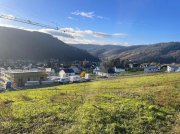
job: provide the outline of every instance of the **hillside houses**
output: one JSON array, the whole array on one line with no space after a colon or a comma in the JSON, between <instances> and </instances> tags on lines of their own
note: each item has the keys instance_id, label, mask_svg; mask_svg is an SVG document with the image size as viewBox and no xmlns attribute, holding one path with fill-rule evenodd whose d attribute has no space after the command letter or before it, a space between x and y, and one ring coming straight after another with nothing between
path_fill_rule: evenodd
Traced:
<instances>
[{"instance_id":1,"label":"hillside houses","mask_svg":"<svg viewBox=\"0 0 180 134\"><path fill-rule=\"evenodd\" d=\"M167 66L167 72L180 72L180 66Z\"/></svg>"},{"instance_id":2,"label":"hillside houses","mask_svg":"<svg viewBox=\"0 0 180 134\"><path fill-rule=\"evenodd\" d=\"M83 69L79 69L81 68L76 66L72 66L68 69L72 69L73 70L75 74L80 74L82 70Z\"/></svg>"},{"instance_id":3,"label":"hillside houses","mask_svg":"<svg viewBox=\"0 0 180 134\"><path fill-rule=\"evenodd\" d=\"M140 64L136 63L132 63L128 64L128 67L131 68L139 68L140 66Z\"/></svg>"},{"instance_id":4,"label":"hillside houses","mask_svg":"<svg viewBox=\"0 0 180 134\"><path fill-rule=\"evenodd\" d=\"M97 66L93 71L94 74L97 74L97 72L100 72L100 68Z\"/></svg>"},{"instance_id":5,"label":"hillside houses","mask_svg":"<svg viewBox=\"0 0 180 134\"><path fill-rule=\"evenodd\" d=\"M150 73L159 72L160 71L160 67L158 66L146 66L148 67L144 67L144 72L146 73Z\"/></svg>"},{"instance_id":6,"label":"hillside houses","mask_svg":"<svg viewBox=\"0 0 180 134\"><path fill-rule=\"evenodd\" d=\"M115 73L125 72L125 69L119 66L115 66L114 69Z\"/></svg>"},{"instance_id":7,"label":"hillside houses","mask_svg":"<svg viewBox=\"0 0 180 134\"><path fill-rule=\"evenodd\" d=\"M74 73L73 69L67 68L66 69L62 69L59 73L60 78L68 77L71 76L75 75L75 71Z\"/></svg>"},{"instance_id":8,"label":"hillside houses","mask_svg":"<svg viewBox=\"0 0 180 134\"><path fill-rule=\"evenodd\" d=\"M98 76L107 77L109 76L109 74L101 69L101 68L97 66L93 71L94 74Z\"/></svg>"},{"instance_id":9,"label":"hillside houses","mask_svg":"<svg viewBox=\"0 0 180 134\"><path fill-rule=\"evenodd\" d=\"M23 87L29 84L30 84L29 82L31 82L31 84L40 85L41 83L42 82L47 80L47 73L46 75L45 71L37 70L7 70L1 69L0 74L0 79L2 86L3 84L5 88L12 88Z\"/></svg>"},{"instance_id":10,"label":"hillside houses","mask_svg":"<svg viewBox=\"0 0 180 134\"><path fill-rule=\"evenodd\" d=\"M124 71L126 70L120 67L115 66L117 67L112 67L107 69L103 69L99 67L96 67L93 71L94 74L99 76L103 76L101 77L106 76L107 77L116 75L116 73L126 72Z\"/></svg>"},{"instance_id":11,"label":"hillside houses","mask_svg":"<svg viewBox=\"0 0 180 134\"><path fill-rule=\"evenodd\" d=\"M120 64L105 64L89 62L85 61L86 62L77 62L70 64L56 64L56 66L49 67L44 63L34 63L32 64L29 62L26 64L15 66L5 66L6 67L4 72L3 73L1 72L0 80L2 84L6 87L10 87L14 88L27 86L32 85L34 86L41 85L48 83L60 84L64 83L83 82L90 80L91 74L93 74L100 77L100 78L107 77L121 76L138 74L142 74L144 68L144 73L166 72L180 72L180 66L177 64L162 64L152 63L154 64L149 63L135 64L130 64L133 66L124 66ZM3 66L2 66L3 69L5 67ZM5 75L2 74L5 73Z\"/></svg>"},{"instance_id":12,"label":"hillside houses","mask_svg":"<svg viewBox=\"0 0 180 134\"><path fill-rule=\"evenodd\" d=\"M49 68L45 68L45 72L46 72L48 76L52 76L55 75L55 69Z\"/></svg>"}]
</instances>

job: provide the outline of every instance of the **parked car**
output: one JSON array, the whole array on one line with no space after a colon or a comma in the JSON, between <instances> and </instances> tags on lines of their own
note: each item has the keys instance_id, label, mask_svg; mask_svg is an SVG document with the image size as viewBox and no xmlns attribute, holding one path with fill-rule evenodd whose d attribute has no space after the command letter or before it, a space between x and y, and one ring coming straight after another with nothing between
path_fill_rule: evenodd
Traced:
<instances>
[{"instance_id":1,"label":"parked car","mask_svg":"<svg viewBox=\"0 0 180 134\"><path fill-rule=\"evenodd\" d=\"M74 76L69 76L70 83L71 81L72 83L75 82L81 82L81 79L79 75L72 75Z\"/></svg>"},{"instance_id":2,"label":"parked car","mask_svg":"<svg viewBox=\"0 0 180 134\"><path fill-rule=\"evenodd\" d=\"M49 79L47 80L51 80L55 83L58 83L61 78L58 76L52 76L47 78Z\"/></svg>"},{"instance_id":3,"label":"parked car","mask_svg":"<svg viewBox=\"0 0 180 134\"><path fill-rule=\"evenodd\" d=\"M61 78L59 81L59 83L66 84L70 82L70 81L68 77L63 77L65 78Z\"/></svg>"},{"instance_id":4,"label":"parked car","mask_svg":"<svg viewBox=\"0 0 180 134\"><path fill-rule=\"evenodd\" d=\"M87 79L83 78L82 77L81 82L87 82L91 81L91 79Z\"/></svg>"}]
</instances>

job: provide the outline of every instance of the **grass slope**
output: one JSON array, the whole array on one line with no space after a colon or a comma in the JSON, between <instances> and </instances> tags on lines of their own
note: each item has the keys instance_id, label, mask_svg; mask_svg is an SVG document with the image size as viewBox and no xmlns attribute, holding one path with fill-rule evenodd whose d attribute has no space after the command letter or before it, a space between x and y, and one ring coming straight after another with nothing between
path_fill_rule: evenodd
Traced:
<instances>
[{"instance_id":1,"label":"grass slope","mask_svg":"<svg viewBox=\"0 0 180 134\"><path fill-rule=\"evenodd\" d=\"M180 73L175 73L171 74L158 74L150 76L143 76L130 78L106 80L102 81L77 84L73 84L33 90L10 92L0 94L0 133L75 133L123 133L121 134L130 133L178 133L180 129L179 123L180 119Z\"/></svg>"}]
</instances>

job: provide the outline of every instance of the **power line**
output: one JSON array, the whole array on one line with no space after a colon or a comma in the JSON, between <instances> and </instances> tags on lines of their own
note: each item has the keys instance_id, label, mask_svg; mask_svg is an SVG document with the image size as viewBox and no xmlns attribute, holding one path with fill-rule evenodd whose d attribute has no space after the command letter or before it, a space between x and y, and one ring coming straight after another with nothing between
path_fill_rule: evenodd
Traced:
<instances>
[{"instance_id":1,"label":"power line","mask_svg":"<svg viewBox=\"0 0 180 134\"><path fill-rule=\"evenodd\" d=\"M0 18L9 20L23 23L31 25L33 25L41 27L48 28L56 30L60 30L59 29L57 26L55 27L48 25L43 24L29 20L18 18L14 16L10 15L0 15Z\"/></svg>"}]
</instances>

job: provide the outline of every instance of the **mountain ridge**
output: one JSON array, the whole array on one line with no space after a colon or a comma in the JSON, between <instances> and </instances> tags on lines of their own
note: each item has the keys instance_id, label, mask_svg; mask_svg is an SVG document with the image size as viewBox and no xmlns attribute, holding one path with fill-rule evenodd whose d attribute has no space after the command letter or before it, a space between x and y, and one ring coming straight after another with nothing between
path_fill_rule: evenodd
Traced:
<instances>
[{"instance_id":1,"label":"mountain ridge","mask_svg":"<svg viewBox=\"0 0 180 134\"><path fill-rule=\"evenodd\" d=\"M90 45L91 46L85 45L88 47L83 47L86 46L82 44L74 45L72 45L76 47L87 51L93 55L98 57L102 59L107 58L113 59L115 58L119 58L123 60L129 60L140 63L149 62L168 63L173 63L171 62L180 63L180 42L167 42L165 43L159 43L147 45L143 45L125 46L120 46L114 45L102 46L93 45L93 49L91 48L92 46Z\"/></svg>"},{"instance_id":2,"label":"mountain ridge","mask_svg":"<svg viewBox=\"0 0 180 134\"><path fill-rule=\"evenodd\" d=\"M38 60L42 61L43 60L54 59L58 59L63 62L71 62L75 60L82 60L86 59L92 61L98 61L98 58L95 57L91 55L87 52L85 51L72 46L68 45L54 37L48 34L34 31L33 32L14 28L2 27L0 25L0 58L3 59L15 59L34 60Z\"/></svg>"}]
</instances>

